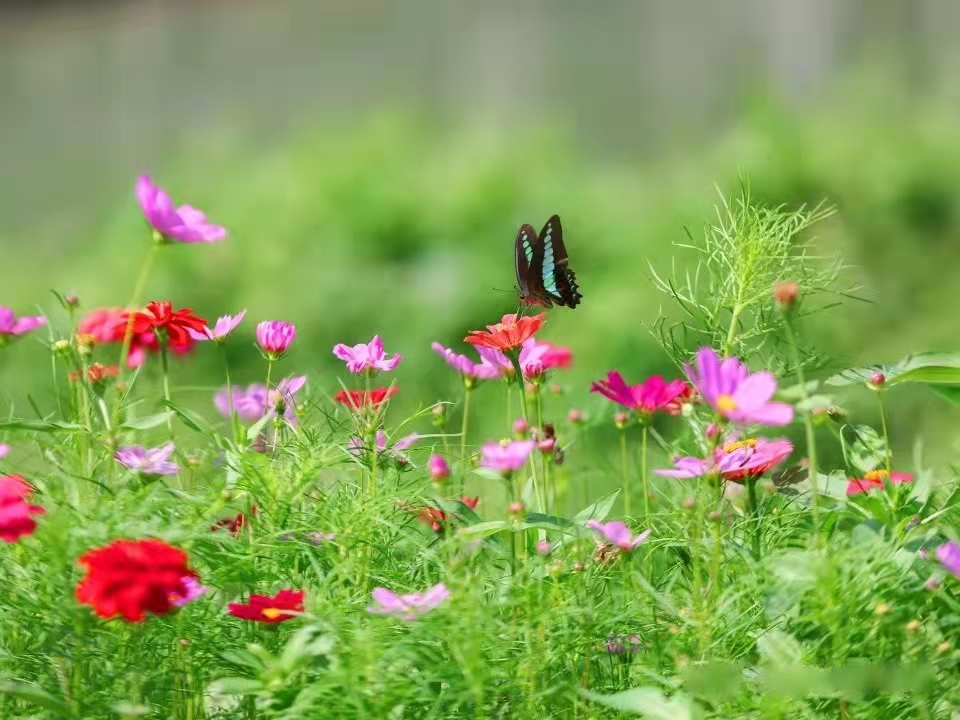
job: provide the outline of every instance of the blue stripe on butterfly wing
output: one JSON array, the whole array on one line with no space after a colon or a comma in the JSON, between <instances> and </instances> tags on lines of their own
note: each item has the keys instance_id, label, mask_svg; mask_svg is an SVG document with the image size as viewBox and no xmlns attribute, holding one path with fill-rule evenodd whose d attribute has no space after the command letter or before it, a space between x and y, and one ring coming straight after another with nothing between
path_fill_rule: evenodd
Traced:
<instances>
[{"instance_id":1,"label":"blue stripe on butterfly wing","mask_svg":"<svg viewBox=\"0 0 960 720\"><path fill-rule=\"evenodd\" d=\"M532 262L534 254L534 251L531 243L529 239L525 237L522 244L524 254L526 258L528 263Z\"/></svg>"}]
</instances>

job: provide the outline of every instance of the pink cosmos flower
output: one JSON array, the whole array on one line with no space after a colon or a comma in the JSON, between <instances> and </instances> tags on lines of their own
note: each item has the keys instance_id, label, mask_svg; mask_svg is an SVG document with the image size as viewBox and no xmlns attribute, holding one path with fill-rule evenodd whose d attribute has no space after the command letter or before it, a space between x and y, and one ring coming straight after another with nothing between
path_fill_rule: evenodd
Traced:
<instances>
[{"instance_id":1,"label":"pink cosmos flower","mask_svg":"<svg viewBox=\"0 0 960 720\"><path fill-rule=\"evenodd\" d=\"M541 377L547 370L561 366L550 363L557 361L556 348L548 343L539 343L533 338L529 338L522 343L518 360L525 379L533 379ZM513 364L504 353L496 349L478 346L478 352L484 362L498 368L502 374L511 375L515 372Z\"/></svg>"},{"instance_id":2,"label":"pink cosmos flower","mask_svg":"<svg viewBox=\"0 0 960 720\"><path fill-rule=\"evenodd\" d=\"M8 453L10 449L9 445L4 443L0 443L0 458L4 457Z\"/></svg>"},{"instance_id":3,"label":"pink cosmos flower","mask_svg":"<svg viewBox=\"0 0 960 720\"><path fill-rule=\"evenodd\" d=\"M392 615L406 621L412 621L446 601L450 595L449 591L441 581L423 593L414 593L399 595L383 587L377 587L372 592L372 598L375 604L367 608L369 613Z\"/></svg>"},{"instance_id":4,"label":"pink cosmos flower","mask_svg":"<svg viewBox=\"0 0 960 720\"><path fill-rule=\"evenodd\" d=\"M256 326L256 335L257 343L270 360L277 360L287 351L294 341L296 336L296 329L293 324L282 321L263 321Z\"/></svg>"},{"instance_id":5,"label":"pink cosmos flower","mask_svg":"<svg viewBox=\"0 0 960 720\"><path fill-rule=\"evenodd\" d=\"M475 363L466 356L455 353L452 349L445 348L441 344L434 342L431 346L448 364L467 380L473 381L494 379L500 376L502 367L492 364L482 357L480 363Z\"/></svg>"},{"instance_id":6,"label":"pink cosmos flower","mask_svg":"<svg viewBox=\"0 0 960 720\"><path fill-rule=\"evenodd\" d=\"M262 418L266 411L267 403L267 393L266 386L260 382L245 387L232 387L232 402L225 387L214 395L214 405L223 416L229 418L231 414L231 407L242 421L253 423Z\"/></svg>"},{"instance_id":7,"label":"pink cosmos flower","mask_svg":"<svg viewBox=\"0 0 960 720\"><path fill-rule=\"evenodd\" d=\"M16 542L20 537L32 534L38 526L33 515L41 515L46 512L43 507L29 504L25 498L34 490L22 477L15 475L0 476L0 540L10 543Z\"/></svg>"},{"instance_id":8,"label":"pink cosmos flower","mask_svg":"<svg viewBox=\"0 0 960 720\"><path fill-rule=\"evenodd\" d=\"M367 344L362 343L352 347L342 344L334 345L333 354L346 363L349 372L356 374L368 371L374 374L379 371L392 371L398 366L402 359L400 353L388 358L385 352L381 338L377 335Z\"/></svg>"},{"instance_id":9,"label":"pink cosmos flower","mask_svg":"<svg viewBox=\"0 0 960 720\"><path fill-rule=\"evenodd\" d=\"M548 342L542 343L548 347L541 359L544 369L566 369L571 366L573 359L572 350L567 347L554 345Z\"/></svg>"},{"instance_id":10,"label":"pink cosmos flower","mask_svg":"<svg viewBox=\"0 0 960 720\"><path fill-rule=\"evenodd\" d=\"M227 336L238 326L245 316L247 310L243 310L238 314L233 316L227 315L219 317L212 329L206 325L201 333L191 328L187 329L188 334L195 340L201 341L210 339L217 342L221 342L225 341Z\"/></svg>"},{"instance_id":11,"label":"pink cosmos flower","mask_svg":"<svg viewBox=\"0 0 960 720\"><path fill-rule=\"evenodd\" d=\"M530 440L523 441L512 441L505 444L490 442L484 444L481 450L481 459L480 466L489 469L505 474L516 472L522 468L536 445L536 441Z\"/></svg>"},{"instance_id":12,"label":"pink cosmos flower","mask_svg":"<svg viewBox=\"0 0 960 720\"><path fill-rule=\"evenodd\" d=\"M586 526L599 533L611 544L626 552L632 550L644 542L649 537L651 530L647 530L636 537L632 536L631 532L627 526L622 521L614 521L607 523L602 523L596 520L591 520L586 523Z\"/></svg>"},{"instance_id":13,"label":"pink cosmos flower","mask_svg":"<svg viewBox=\"0 0 960 720\"><path fill-rule=\"evenodd\" d=\"M17 318L13 310L7 307L0 306L0 346L10 340L26 334L46 324L46 319L42 316L24 316Z\"/></svg>"},{"instance_id":14,"label":"pink cosmos flower","mask_svg":"<svg viewBox=\"0 0 960 720\"><path fill-rule=\"evenodd\" d=\"M178 471L178 466L169 459L176 447L172 441L158 448L148 449L141 446L131 446L120 448L115 452L114 458L127 468L145 475L162 476L168 476L175 475Z\"/></svg>"},{"instance_id":15,"label":"pink cosmos flower","mask_svg":"<svg viewBox=\"0 0 960 720\"><path fill-rule=\"evenodd\" d=\"M626 383L620 373L610 370L606 379L593 383L590 392L597 392L614 402L645 415L649 415L661 410L673 414L679 414L681 402L690 396L690 387L681 380L666 381L662 376L656 375L651 376L643 383L631 386Z\"/></svg>"},{"instance_id":16,"label":"pink cosmos flower","mask_svg":"<svg viewBox=\"0 0 960 720\"><path fill-rule=\"evenodd\" d=\"M675 459L675 469L657 470L656 473L662 476L678 478L692 478L719 473L722 479L730 481L740 481L746 478L756 478L771 470L785 460L793 451L793 445L786 439L769 440L764 438L750 438L742 440L733 439L717 448L713 462L695 457L684 457Z\"/></svg>"},{"instance_id":17,"label":"pink cosmos flower","mask_svg":"<svg viewBox=\"0 0 960 720\"><path fill-rule=\"evenodd\" d=\"M398 455L413 445L419 438L419 433L413 433L400 439L387 451L387 435L381 430L377 430L376 435L377 455L396 454ZM352 437L348 443L348 450L353 454L360 456L364 449L364 441L358 437Z\"/></svg>"},{"instance_id":18,"label":"pink cosmos flower","mask_svg":"<svg viewBox=\"0 0 960 720\"><path fill-rule=\"evenodd\" d=\"M431 455L427 463L428 470L431 480L435 482L442 481L448 478L450 474L450 469L448 464L444 457L440 455Z\"/></svg>"},{"instance_id":19,"label":"pink cosmos flower","mask_svg":"<svg viewBox=\"0 0 960 720\"><path fill-rule=\"evenodd\" d=\"M876 489L882 490L885 485L885 480L889 479L892 484L899 484L912 483L914 479L910 473L894 472L888 475L885 469L871 471L866 473L863 478L851 478L848 483L846 491L847 496L850 496L869 492Z\"/></svg>"},{"instance_id":20,"label":"pink cosmos flower","mask_svg":"<svg viewBox=\"0 0 960 720\"><path fill-rule=\"evenodd\" d=\"M936 555L941 564L953 575L960 577L960 545L953 541L949 541L937 548Z\"/></svg>"},{"instance_id":21,"label":"pink cosmos flower","mask_svg":"<svg viewBox=\"0 0 960 720\"><path fill-rule=\"evenodd\" d=\"M175 208L169 195L153 183L148 176L144 175L137 178L135 190L137 198L147 222L166 240L187 243L208 243L223 240L227 235L226 229L208 222L204 213L188 205Z\"/></svg>"},{"instance_id":22,"label":"pink cosmos flower","mask_svg":"<svg viewBox=\"0 0 960 720\"><path fill-rule=\"evenodd\" d=\"M193 577L189 576L185 576L182 580L183 593L171 593L169 597L170 604L175 607L181 607L197 599L202 596L207 592L208 588L202 585Z\"/></svg>"},{"instance_id":23,"label":"pink cosmos flower","mask_svg":"<svg viewBox=\"0 0 960 720\"><path fill-rule=\"evenodd\" d=\"M728 420L740 424L784 425L793 421L794 409L788 404L770 401L776 391L777 385L774 376L768 372L750 373L747 367L736 358L727 358L721 361L716 352L707 346L697 352L695 367L684 365L685 372L697 391L716 412Z\"/></svg>"}]
</instances>

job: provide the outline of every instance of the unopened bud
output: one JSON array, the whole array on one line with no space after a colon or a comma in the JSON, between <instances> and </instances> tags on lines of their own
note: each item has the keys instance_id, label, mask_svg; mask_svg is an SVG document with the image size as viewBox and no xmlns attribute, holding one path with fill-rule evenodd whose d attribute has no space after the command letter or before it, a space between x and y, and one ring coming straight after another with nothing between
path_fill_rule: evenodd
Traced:
<instances>
[{"instance_id":1,"label":"unopened bud","mask_svg":"<svg viewBox=\"0 0 960 720\"><path fill-rule=\"evenodd\" d=\"M192 455L187 457L186 462L187 466L191 468L195 468L200 466L201 462L199 458Z\"/></svg>"},{"instance_id":2,"label":"unopened bud","mask_svg":"<svg viewBox=\"0 0 960 720\"><path fill-rule=\"evenodd\" d=\"M793 309L799 299L800 291L796 282L789 281L777 283L773 289L773 297L778 307L782 310L787 311Z\"/></svg>"},{"instance_id":3,"label":"unopened bud","mask_svg":"<svg viewBox=\"0 0 960 720\"><path fill-rule=\"evenodd\" d=\"M523 418L517 418L513 424L513 432L516 436L521 438L526 437L530 429L527 421Z\"/></svg>"},{"instance_id":4,"label":"unopened bud","mask_svg":"<svg viewBox=\"0 0 960 720\"><path fill-rule=\"evenodd\" d=\"M583 413L579 409L573 408L568 413L567 418L570 423L575 424L580 424L583 420Z\"/></svg>"},{"instance_id":5,"label":"unopened bud","mask_svg":"<svg viewBox=\"0 0 960 720\"><path fill-rule=\"evenodd\" d=\"M881 602L882 603L877 604L874 611L877 616L883 616L889 614L890 610L889 604Z\"/></svg>"},{"instance_id":6,"label":"unopened bud","mask_svg":"<svg viewBox=\"0 0 960 720\"><path fill-rule=\"evenodd\" d=\"M936 646L936 652L942 654L948 651L952 648L952 644L948 641L944 641Z\"/></svg>"},{"instance_id":7,"label":"unopened bud","mask_svg":"<svg viewBox=\"0 0 960 720\"><path fill-rule=\"evenodd\" d=\"M914 619L909 622L905 627L907 632L913 634L920 630L922 625L919 619Z\"/></svg>"},{"instance_id":8,"label":"unopened bud","mask_svg":"<svg viewBox=\"0 0 960 720\"><path fill-rule=\"evenodd\" d=\"M67 357L70 353L70 343L66 340L62 339L54 342L52 348L55 354L61 357Z\"/></svg>"},{"instance_id":9,"label":"unopened bud","mask_svg":"<svg viewBox=\"0 0 960 720\"><path fill-rule=\"evenodd\" d=\"M618 412L614 417L614 421L617 429L624 430L627 426L629 421L629 417L627 413L623 412Z\"/></svg>"},{"instance_id":10,"label":"unopened bud","mask_svg":"<svg viewBox=\"0 0 960 720\"><path fill-rule=\"evenodd\" d=\"M552 383L550 386L550 391L553 395L560 396L563 392L563 388L560 384L556 383Z\"/></svg>"},{"instance_id":11,"label":"unopened bud","mask_svg":"<svg viewBox=\"0 0 960 720\"><path fill-rule=\"evenodd\" d=\"M712 522L719 522L722 518L722 514L718 511L711 511L708 515L708 519Z\"/></svg>"},{"instance_id":12,"label":"unopened bud","mask_svg":"<svg viewBox=\"0 0 960 720\"><path fill-rule=\"evenodd\" d=\"M573 568L574 572L582 572L585 570L585 566L583 562L578 561L574 563Z\"/></svg>"},{"instance_id":13,"label":"unopened bud","mask_svg":"<svg viewBox=\"0 0 960 720\"><path fill-rule=\"evenodd\" d=\"M450 469L448 464L444 457L440 455L431 455L428 460L427 465L431 480L435 483L439 483L444 481L450 476Z\"/></svg>"},{"instance_id":14,"label":"unopened bud","mask_svg":"<svg viewBox=\"0 0 960 720\"><path fill-rule=\"evenodd\" d=\"M691 497L684 498L683 505L684 509L691 510L695 508L696 502L695 498Z\"/></svg>"},{"instance_id":15,"label":"unopened bud","mask_svg":"<svg viewBox=\"0 0 960 720\"><path fill-rule=\"evenodd\" d=\"M871 375L869 382L870 386L875 389L882 387L885 383L886 379L885 375L881 372L876 372Z\"/></svg>"},{"instance_id":16,"label":"unopened bud","mask_svg":"<svg viewBox=\"0 0 960 720\"><path fill-rule=\"evenodd\" d=\"M508 511L511 516L519 516L523 515L525 511L525 505L521 502L517 501L510 504Z\"/></svg>"},{"instance_id":17,"label":"unopened bud","mask_svg":"<svg viewBox=\"0 0 960 720\"><path fill-rule=\"evenodd\" d=\"M932 576L925 582L924 587L925 589L931 591L935 590L940 587L942 581L937 576Z\"/></svg>"},{"instance_id":18,"label":"unopened bud","mask_svg":"<svg viewBox=\"0 0 960 720\"><path fill-rule=\"evenodd\" d=\"M553 454L556 448L556 442L554 438L548 438L543 440L538 443L538 448L543 454L548 455Z\"/></svg>"},{"instance_id":19,"label":"unopened bud","mask_svg":"<svg viewBox=\"0 0 960 720\"><path fill-rule=\"evenodd\" d=\"M719 435L720 429L719 425L716 423L712 423L706 427L705 434L707 439L712 440L716 438Z\"/></svg>"},{"instance_id":20,"label":"unopened bud","mask_svg":"<svg viewBox=\"0 0 960 720\"><path fill-rule=\"evenodd\" d=\"M545 539L540 541L536 545L536 552L542 556L547 556L551 553L552 547L551 543Z\"/></svg>"}]
</instances>

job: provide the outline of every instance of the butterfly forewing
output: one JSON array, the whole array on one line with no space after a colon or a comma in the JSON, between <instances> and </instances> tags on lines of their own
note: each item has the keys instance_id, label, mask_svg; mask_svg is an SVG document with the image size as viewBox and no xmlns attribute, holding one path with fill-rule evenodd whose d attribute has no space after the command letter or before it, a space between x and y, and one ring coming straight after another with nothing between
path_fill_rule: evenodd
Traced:
<instances>
[{"instance_id":1,"label":"butterfly forewing","mask_svg":"<svg viewBox=\"0 0 960 720\"><path fill-rule=\"evenodd\" d=\"M526 304L539 305L550 307L552 302L548 294L544 292L542 282L542 257L543 249L541 240L532 226L525 224L519 229L515 243L515 263L517 282L521 301Z\"/></svg>"},{"instance_id":2,"label":"butterfly forewing","mask_svg":"<svg viewBox=\"0 0 960 720\"><path fill-rule=\"evenodd\" d=\"M539 238L542 248L541 270L540 274L543 291L557 304L573 308L579 303L582 297L579 291L573 271L568 268L568 257L563 240L562 228L559 216L553 215L546 223L541 231Z\"/></svg>"}]
</instances>

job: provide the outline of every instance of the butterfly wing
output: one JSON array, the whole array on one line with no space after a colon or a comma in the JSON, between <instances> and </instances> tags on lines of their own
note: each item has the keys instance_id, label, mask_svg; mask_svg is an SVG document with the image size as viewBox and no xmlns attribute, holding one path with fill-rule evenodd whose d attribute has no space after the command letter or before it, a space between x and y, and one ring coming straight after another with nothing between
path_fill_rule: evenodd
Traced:
<instances>
[{"instance_id":1,"label":"butterfly wing","mask_svg":"<svg viewBox=\"0 0 960 720\"><path fill-rule=\"evenodd\" d=\"M544 291L556 304L573 308L579 304L582 298L576 280L574 272L568 267L568 257L563 240L562 228L559 216L553 215L544 226L539 236L539 240L542 245L540 281Z\"/></svg>"},{"instance_id":2,"label":"butterfly wing","mask_svg":"<svg viewBox=\"0 0 960 720\"><path fill-rule=\"evenodd\" d=\"M544 290L542 278L543 254L544 250L542 240L537 234L533 227L525 223L518 232L515 242L515 265L517 281L521 302L530 305L552 306L552 301L550 297Z\"/></svg>"}]
</instances>

